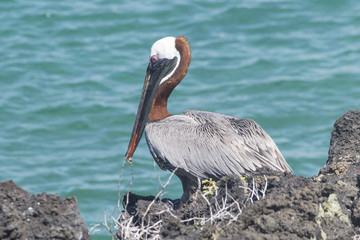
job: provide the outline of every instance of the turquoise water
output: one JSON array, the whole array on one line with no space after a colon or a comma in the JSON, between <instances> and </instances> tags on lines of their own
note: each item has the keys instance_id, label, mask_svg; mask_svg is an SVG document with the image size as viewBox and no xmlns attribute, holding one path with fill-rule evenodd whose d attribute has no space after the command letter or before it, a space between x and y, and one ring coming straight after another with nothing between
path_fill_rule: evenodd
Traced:
<instances>
[{"instance_id":1,"label":"turquoise water","mask_svg":"<svg viewBox=\"0 0 360 240\"><path fill-rule=\"evenodd\" d=\"M81 214L89 227L102 222L106 210L108 218L117 205L119 175L130 136L140 96L151 44L164 36L187 35L192 47L192 62L187 76L169 98L169 111L175 114L190 109L212 111L255 120L270 134L297 175L312 176L325 164L333 122L346 111L360 106L360 4L357 0L347 1L259 1L153 1L146 4L139 1L67 1L15 1L5 0L0 2L0 170L0 181L12 179L23 188L34 193L46 192L58 193L63 197L74 196L78 198ZM140 194L156 194L160 187L158 176L165 182L170 174L154 167L154 162L143 139L134 156L134 182L130 190ZM166 190L166 197L180 197L182 191L180 182L174 178ZM122 172L120 190L125 191L132 175L132 168L127 164ZM109 235L105 231L94 233L93 239L108 239Z\"/></svg>"}]
</instances>

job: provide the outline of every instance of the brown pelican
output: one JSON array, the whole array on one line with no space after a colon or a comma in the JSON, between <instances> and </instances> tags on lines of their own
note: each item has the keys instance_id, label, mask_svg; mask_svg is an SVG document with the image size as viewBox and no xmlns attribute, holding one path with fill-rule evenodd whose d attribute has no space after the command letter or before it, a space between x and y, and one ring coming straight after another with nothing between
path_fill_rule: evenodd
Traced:
<instances>
[{"instance_id":1,"label":"brown pelican","mask_svg":"<svg viewBox=\"0 0 360 240\"><path fill-rule=\"evenodd\" d=\"M275 143L267 133L254 121L250 119L243 119L216 113L201 111L186 111L180 115L170 115L167 109L167 100L172 91L186 75L191 60L190 45L186 37L180 36L178 37L166 37L155 42L152 47L141 98L132 134L125 159L130 162L145 129L146 140L152 155L162 170L176 171L175 173L181 180L183 188L182 203L186 202L189 197L198 187L198 180L211 178L218 179L225 175L234 174L240 175L253 172L260 168L264 167L283 172L290 172L291 170Z\"/></svg>"}]
</instances>

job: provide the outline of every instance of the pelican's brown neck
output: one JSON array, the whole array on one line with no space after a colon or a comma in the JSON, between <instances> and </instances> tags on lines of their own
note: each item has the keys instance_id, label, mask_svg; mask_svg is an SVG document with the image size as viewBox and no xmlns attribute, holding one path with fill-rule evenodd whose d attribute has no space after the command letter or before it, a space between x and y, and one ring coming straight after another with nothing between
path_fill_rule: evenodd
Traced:
<instances>
[{"instance_id":1,"label":"pelican's brown neck","mask_svg":"<svg viewBox=\"0 0 360 240\"><path fill-rule=\"evenodd\" d=\"M187 72L190 63L191 57L190 45L186 37L182 36L178 36L180 37L176 37L175 44L176 49L180 52L180 62L177 68L172 76L167 80L160 85L157 92L152 104L148 118L149 121L157 121L170 116L170 115L167 109L167 102L168 98L173 90L180 82L185 76Z\"/></svg>"}]
</instances>

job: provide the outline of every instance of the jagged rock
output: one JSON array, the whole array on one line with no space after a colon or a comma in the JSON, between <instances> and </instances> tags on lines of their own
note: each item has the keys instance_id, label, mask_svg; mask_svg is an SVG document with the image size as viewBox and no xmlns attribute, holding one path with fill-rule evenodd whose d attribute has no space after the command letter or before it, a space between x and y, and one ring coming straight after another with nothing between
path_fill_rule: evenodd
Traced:
<instances>
[{"instance_id":1,"label":"jagged rock","mask_svg":"<svg viewBox=\"0 0 360 240\"><path fill-rule=\"evenodd\" d=\"M334 178L342 179L341 180L352 185L358 185L358 179L357 177L359 173L360 149L360 110L348 110L340 119L336 120L334 125L334 129L331 134L331 138L328 159L326 165L320 170L320 174L335 174Z\"/></svg>"},{"instance_id":2,"label":"jagged rock","mask_svg":"<svg viewBox=\"0 0 360 240\"><path fill-rule=\"evenodd\" d=\"M69 239L83 240L90 239L86 226L82 218L79 217L79 212L77 199L73 197L62 199L57 195L43 193L41 194L30 194L16 185L13 181L0 182L0 239L4 240L31 239L62 239L71 240Z\"/></svg>"}]
</instances>

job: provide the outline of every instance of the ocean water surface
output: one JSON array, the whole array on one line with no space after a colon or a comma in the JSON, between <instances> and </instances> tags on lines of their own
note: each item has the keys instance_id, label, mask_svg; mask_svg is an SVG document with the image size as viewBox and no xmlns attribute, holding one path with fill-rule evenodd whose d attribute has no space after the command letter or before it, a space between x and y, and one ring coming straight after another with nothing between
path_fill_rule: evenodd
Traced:
<instances>
[{"instance_id":1,"label":"ocean water surface","mask_svg":"<svg viewBox=\"0 0 360 240\"><path fill-rule=\"evenodd\" d=\"M0 2L0 181L12 179L21 187L33 193L58 193L63 197L74 196L78 198L81 215L89 226L101 223L106 215L109 222L118 203L118 187L121 173L120 195L128 189L139 194L154 195L161 189L159 178L165 183L170 174L156 167L143 138L133 158L133 168L128 163L122 166L138 105L151 45L161 37L184 35L189 39L192 49L192 61L187 75L169 98L169 112L176 114L188 109L211 111L255 120L271 135L296 175L313 176L326 163L333 122L349 109L360 109L360 4L357 0L341 1L291 1L263 0L241 1L171 1L156 0L145 4L141 1L110 0L68 1L44 1L6 0ZM179 181L175 176L165 190L166 197L177 198L181 196L182 189ZM92 239L110 239L108 231L93 232ZM129 187L133 174L133 183Z\"/></svg>"}]
</instances>

